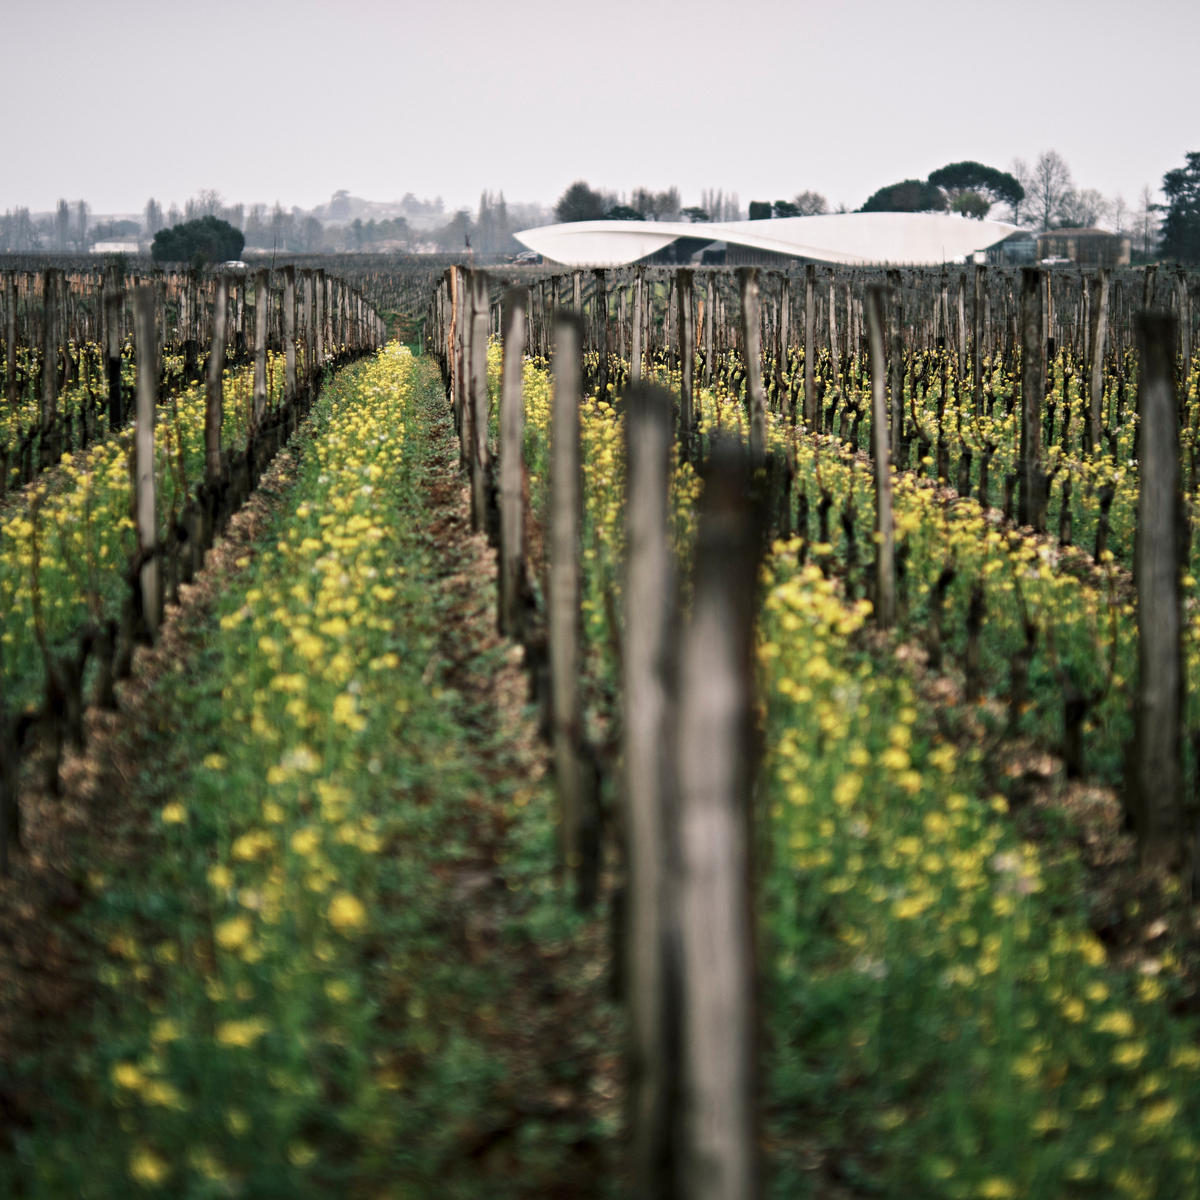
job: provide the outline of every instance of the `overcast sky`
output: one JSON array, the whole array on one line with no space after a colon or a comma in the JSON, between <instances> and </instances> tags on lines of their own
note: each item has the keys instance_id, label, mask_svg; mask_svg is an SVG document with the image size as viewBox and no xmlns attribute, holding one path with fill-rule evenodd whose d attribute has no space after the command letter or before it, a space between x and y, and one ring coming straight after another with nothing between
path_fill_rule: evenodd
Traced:
<instances>
[{"instance_id":1,"label":"overcast sky","mask_svg":"<svg viewBox=\"0 0 1200 1200\"><path fill-rule=\"evenodd\" d=\"M449 207L476 205L482 189L503 190L508 200L551 203L577 178L611 191L678 186L687 205L707 187L736 192L742 202L781 199L809 188L853 209L884 185L966 158L1002 168L1055 148L1069 164L1075 185L1123 195L1128 205L1200 146L1200 106L1194 74L1200 29L1198 0L975 3L971 0L824 0L696 0L669 6L649 0L580 4L565 0L362 0L336 9L326 0L3 0L4 68L0 73L0 109L20 132L6 143L0 181L0 208L50 209L59 197L88 199L96 213L140 212L151 195L165 207L211 187L227 200L312 207L341 188L372 200L441 195Z\"/></svg>"}]
</instances>

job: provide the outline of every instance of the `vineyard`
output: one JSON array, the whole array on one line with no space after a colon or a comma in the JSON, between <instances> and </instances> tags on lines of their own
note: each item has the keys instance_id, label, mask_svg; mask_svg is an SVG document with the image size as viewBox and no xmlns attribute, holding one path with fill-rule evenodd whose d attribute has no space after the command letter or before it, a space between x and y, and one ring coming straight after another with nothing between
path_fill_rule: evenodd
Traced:
<instances>
[{"instance_id":1,"label":"vineyard","mask_svg":"<svg viewBox=\"0 0 1200 1200\"><path fill-rule=\"evenodd\" d=\"M0 930L0 1191L17 1196L160 1196L1156 1197L1200 1191L1200 563L1200 365L1196 275L1160 270L637 270L492 274L379 264L346 279L314 265L230 278L6 273L0 502Z\"/></svg>"}]
</instances>

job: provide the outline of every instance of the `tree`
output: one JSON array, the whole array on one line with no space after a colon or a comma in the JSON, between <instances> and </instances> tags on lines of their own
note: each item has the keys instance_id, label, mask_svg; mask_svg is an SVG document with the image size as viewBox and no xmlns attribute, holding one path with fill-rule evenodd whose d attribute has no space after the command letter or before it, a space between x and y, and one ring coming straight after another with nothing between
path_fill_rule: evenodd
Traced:
<instances>
[{"instance_id":1,"label":"tree","mask_svg":"<svg viewBox=\"0 0 1200 1200\"><path fill-rule=\"evenodd\" d=\"M151 198L147 201L144 212L145 233L151 237L164 227L164 220L163 211L156 199Z\"/></svg>"},{"instance_id":2,"label":"tree","mask_svg":"<svg viewBox=\"0 0 1200 1200\"><path fill-rule=\"evenodd\" d=\"M1099 225L1107 221L1111 212L1110 204L1097 189L1070 189L1063 198L1059 208L1056 222L1060 227L1079 228L1087 228Z\"/></svg>"},{"instance_id":3,"label":"tree","mask_svg":"<svg viewBox=\"0 0 1200 1200\"><path fill-rule=\"evenodd\" d=\"M906 180L880 189L869 198L859 211L866 212L923 212L946 211L948 201L940 188L932 184L916 180Z\"/></svg>"},{"instance_id":4,"label":"tree","mask_svg":"<svg viewBox=\"0 0 1200 1200\"><path fill-rule=\"evenodd\" d=\"M680 216L691 223L703 223L708 222L712 219L709 212L705 208L698 206L690 206L681 210Z\"/></svg>"},{"instance_id":5,"label":"tree","mask_svg":"<svg viewBox=\"0 0 1200 1200\"><path fill-rule=\"evenodd\" d=\"M1135 243L1140 242L1142 256L1148 260L1158 240L1161 221L1159 214L1161 206L1156 203L1149 185L1145 185L1139 195L1138 205L1133 214L1133 233Z\"/></svg>"},{"instance_id":6,"label":"tree","mask_svg":"<svg viewBox=\"0 0 1200 1200\"><path fill-rule=\"evenodd\" d=\"M1056 151L1044 151L1038 158L1031 173L1030 200L1030 216L1041 229L1049 229L1060 223L1060 217L1064 201L1073 188L1070 171L1065 161Z\"/></svg>"},{"instance_id":7,"label":"tree","mask_svg":"<svg viewBox=\"0 0 1200 1200\"><path fill-rule=\"evenodd\" d=\"M645 214L646 218L652 220L674 220L680 215L681 203L678 188L672 187L660 192L639 188L634 191L630 199L630 206Z\"/></svg>"},{"instance_id":8,"label":"tree","mask_svg":"<svg viewBox=\"0 0 1200 1200\"><path fill-rule=\"evenodd\" d=\"M772 215L777 218L785 218L798 216L802 215L800 211L799 206L792 201L786 200L776 200L772 206Z\"/></svg>"},{"instance_id":9,"label":"tree","mask_svg":"<svg viewBox=\"0 0 1200 1200\"><path fill-rule=\"evenodd\" d=\"M798 211L796 215L820 215L828 212L828 203L824 195L811 190L806 190L797 194L793 201Z\"/></svg>"},{"instance_id":10,"label":"tree","mask_svg":"<svg viewBox=\"0 0 1200 1200\"><path fill-rule=\"evenodd\" d=\"M1164 255L1184 263L1200 263L1200 152L1186 153L1186 166L1164 174L1163 191L1166 201L1162 232L1161 250Z\"/></svg>"},{"instance_id":11,"label":"tree","mask_svg":"<svg viewBox=\"0 0 1200 1200\"><path fill-rule=\"evenodd\" d=\"M563 223L596 220L602 219L606 211L612 206L603 194L594 190L584 181L577 181L570 186L557 201L554 210L556 220Z\"/></svg>"},{"instance_id":12,"label":"tree","mask_svg":"<svg viewBox=\"0 0 1200 1200\"><path fill-rule=\"evenodd\" d=\"M205 217L161 230L155 235L152 246L152 256L156 262L186 262L196 266L238 259L245 244L244 234L228 223L212 216Z\"/></svg>"},{"instance_id":13,"label":"tree","mask_svg":"<svg viewBox=\"0 0 1200 1200\"><path fill-rule=\"evenodd\" d=\"M1110 210L1112 215L1113 231L1118 234L1124 233L1126 220L1128 216L1128 207L1122 195L1117 194L1113 199L1110 205Z\"/></svg>"},{"instance_id":14,"label":"tree","mask_svg":"<svg viewBox=\"0 0 1200 1200\"><path fill-rule=\"evenodd\" d=\"M60 198L57 204L54 221L55 249L61 252L67 251L70 223L70 208L67 200Z\"/></svg>"},{"instance_id":15,"label":"tree","mask_svg":"<svg viewBox=\"0 0 1200 1200\"><path fill-rule=\"evenodd\" d=\"M773 214L771 202L751 201L749 207L749 219L752 221L757 220L770 219Z\"/></svg>"},{"instance_id":16,"label":"tree","mask_svg":"<svg viewBox=\"0 0 1200 1200\"><path fill-rule=\"evenodd\" d=\"M88 232L90 209L88 203L81 199L76 202L76 212L77 216L76 227L77 236L76 241L77 247L80 253L86 253L89 245Z\"/></svg>"},{"instance_id":17,"label":"tree","mask_svg":"<svg viewBox=\"0 0 1200 1200\"><path fill-rule=\"evenodd\" d=\"M631 206L623 204L618 204L605 211L604 219L610 220L631 221L641 221L646 219L644 214Z\"/></svg>"},{"instance_id":18,"label":"tree","mask_svg":"<svg viewBox=\"0 0 1200 1200\"><path fill-rule=\"evenodd\" d=\"M977 191L968 190L959 192L949 200L950 211L975 219L982 220L986 218L992 206L992 202L984 195Z\"/></svg>"},{"instance_id":19,"label":"tree","mask_svg":"<svg viewBox=\"0 0 1200 1200\"><path fill-rule=\"evenodd\" d=\"M946 194L951 210L982 219L994 203L1006 203L1012 211L1017 211L1025 197L1025 188L1014 175L975 161L969 160L949 164L934 171L928 176L928 183L941 188Z\"/></svg>"}]
</instances>

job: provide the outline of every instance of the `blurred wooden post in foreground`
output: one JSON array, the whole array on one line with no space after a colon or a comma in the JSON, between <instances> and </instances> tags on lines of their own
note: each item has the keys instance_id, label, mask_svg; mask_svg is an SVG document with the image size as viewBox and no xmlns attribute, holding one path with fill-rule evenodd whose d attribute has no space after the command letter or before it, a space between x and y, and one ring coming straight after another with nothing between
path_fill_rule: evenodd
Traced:
<instances>
[{"instance_id":1,"label":"blurred wooden post in foreground","mask_svg":"<svg viewBox=\"0 0 1200 1200\"><path fill-rule=\"evenodd\" d=\"M886 360L884 346L883 287L871 286L867 292L866 314L867 318L872 390L872 446L875 470L876 496L876 536L875 616L877 625L885 630L895 623L896 585L892 488L886 391Z\"/></svg>"},{"instance_id":2,"label":"blurred wooden post in foreground","mask_svg":"<svg viewBox=\"0 0 1200 1200\"><path fill-rule=\"evenodd\" d=\"M626 718L624 722L624 819L628 841L628 884L625 952L630 1009L630 1086L629 1117L633 1143L634 1195L638 1200L654 1200L680 1194L672 1184L679 1172L674 1125L679 1109L678 947L669 886L677 836L672 805L673 774L670 751L674 598L668 505L673 397L666 390L638 385L627 392L625 437L627 462L625 620L622 665Z\"/></svg>"},{"instance_id":3,"label":"blurred wooden post in foreground","mask_svg":"<svg viewBox=\"0 0 1200 1200\"><path fill-rule=\"evenodd\" d=\"M135 424L135 513L140 564L139 579L143 617L147 631L152 641L157 638L162 612L162 596L158 552L154 462L154 429L157 399L157 371L152 368L159 356L155 318L155 295L153 287L138 287L134 293L135 343L138 364Z\"/></svg>"},{"instance_id":4,"label":"blurred wooden post in foreground","mask_svg":"<svg viewBox=\"0 0 1200 1200\"><path fill-rule=\"evenodd\" d=\"M1183 857L1183 761L1185 694L1181 590L1183 531L1186 527L1182 500L1175 370L1178 329L1174 316L1146 312L1137 321L1141 363L1139 394L1139 491L1134 560L1138 629L1138 679L1135 697L1135 730L1127 765L1127 805L1138 839L1142 864L1178 868Z\"/></svg>"},{"instance_id":5,"label":"blurred wooden post in foreground","mask_svg":"<svg viewBox=\"0 0 1200 1200\"><path fill-rule=\"evenodd\" d=\"M683 1017L682 1070L682 1185L677 1194L689 1200L754 1200L760 1193L757 1126L756 977L752 865L752 798L754 723L754 624L760 533L750 498L753 465L738 447L718 442L711 457L702 498L694 562L692 615L681 639L675 775L678 781L679 853L677 891L682 969L679 1009Z\"/></svg>"}]
</instances>

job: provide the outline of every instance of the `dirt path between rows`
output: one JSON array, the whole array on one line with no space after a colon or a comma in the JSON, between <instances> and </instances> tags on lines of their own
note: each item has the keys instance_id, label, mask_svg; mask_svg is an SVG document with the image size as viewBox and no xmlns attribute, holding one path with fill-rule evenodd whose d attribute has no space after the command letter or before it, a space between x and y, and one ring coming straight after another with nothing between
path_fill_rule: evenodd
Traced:
<instances>
[{"instance_id":1,"label":"dirt path between rows","mask_svg":"<svg viewBox=\"0 0 1200 1200\"><path fill-rule=\"evenodd\" d=\"M609 967L604 923L594 920L573 944L514 942L506 935L518 906L507 887L501 850L511 815L497 793L511 790L514 771L531 794L549 770L549 754L539 738L521 651L495 633L496 556L483 535L470 532L469 498L459 474L452 427L444 411L431 427L423 484L429 515L426 537L437 552L432 606L439 615L439 685L453 690L463 740L472 745L485 777L508 787L485 790L454 832L471 850L441 881L455 901L446 926L446 954L483 964L500 955L520 986L495 999L499 1020L470 1031L512 1066L484 1125L463 1131L460 1171L477 1172L483 1189L490 1195L589 1198L619 1194L619 1153L610 1132L621 1123L620 1038L606 993ZM285 507L306 435L306 427L279 458L206 558L205 568L168 608L159 644L137 654L133 676L118 687L119 712L88 711L86 748L64 760L60 796L28 787L22 797L26 842L9 879L0 880L0 1153L6 1153L14 1136L53 1106L50 1091L67 1073L74 1048L62 1030L93 1002L97 969L108 953L79 918L107 875L134 871L154 848L153 821L171 783L157 767L165 737L165 703L159 689L180 661L201 669L205 641L212 636L213 603L243 572L273 518ZM564 1144L554 1176L522 1180L529 1127ZM3 1065L32 1054L40 1060L36 1072L9 1073Z\"/></svg>"}]
</instances>

